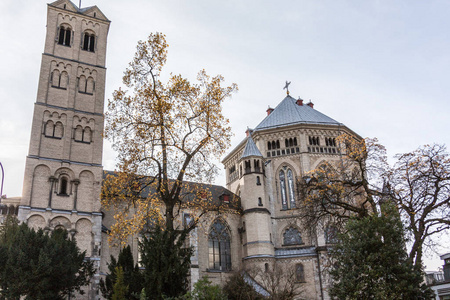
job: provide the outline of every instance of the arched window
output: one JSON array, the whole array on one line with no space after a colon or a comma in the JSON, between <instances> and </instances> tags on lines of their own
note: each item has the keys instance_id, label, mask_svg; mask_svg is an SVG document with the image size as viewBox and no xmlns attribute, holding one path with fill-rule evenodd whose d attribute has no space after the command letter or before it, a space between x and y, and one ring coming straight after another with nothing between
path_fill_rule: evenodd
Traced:
<instances>
[{"instance_id":1,"label":"arched window","mask_svg":"<svg viewBox=\"0 0 450 300\"><path fill-rule=\"evenodd\" d=\"M291 170L292 169L288 169L287 173L288 185L290 208L294 208L296 207L294 193L294 183L293 174Z\"/></svg>"},{"instance_id":2,"label":"arched window","mask_svg":"<svg viewBox=\"0 0 450 300\"><path fill-rule=\"evenodd\" d=\"M93 94L95 86L94 79L92 77L88 77L86 84L86 87L85 92L88 94Z\"/></svg>"},{"instance_id":3,"label":"arched window","mask_svg":"<svg viewBox=\"0 0 450 300\"><path fill-rule=\"evenodd\" d=\"M324 236L325 234L325 240L326 244L333 244L337 243L337 229L335 226L331 225L330 225L325 228Z\"/></svg>"},{"instance_id":4,"label":"arched window","mask_svg":"<svg viewBox=\"0 0 450 300\"><path fill-rule=\"evenodd\" d=\"M300 233L298 229L294 227L290 227L284 232L283 237L283 244L286 245L298 245L303 244L303 242Z\"/></svg>"},{"instance_id":5,"label":"arched window","mask_svg":"<svg viewBox=\"0 0 450 300\"><path fill-rule=\"evenodd\" d=\"M262 199L261 197L258 197L258 206L263 206Z\"/></svg>"},{"instance_id":6,"label":"arched window","mask_svg":"<svg viewBox=\"0 0 450 300\"><path fill-rule=\"evenodd\" d=\"M95 52L95 34L93 33L88 32L84 32L83 39L82 50L88 51L91 52Z\"/></svg>"},{"instance_id":7,"label":"arched window","mask_svg":"<svg viewBox=\"0 0 450 300\"><path fill-rule=\"evenodd\" d=\"M69 195L69 185L68 178L65 176L61 176L59 180L59 195Z\"/></svg>"},{"instance_id":8,"label":"arched window","mask_svg":"<svg viewBox=\"0 0 450 300\"><path fill-rule=\"evenodd\" d=\"M215 270L226 271L231 270L231 262L230 239L230 235L226 226L223 221L217 219L211 226L208 238L209 250L209 269Z\"/></svg>"},{"instance_id":9,"label":"arched window","mask_svg":"<svg viewBox=\"0 0 450 300\"><path fill-rule=\"evenodd\" d=\"M280 147L280 143L278 139L276 142L276 146L278 150Z\"/></svg>"},{"instance_id":10,"label":"arched window","mask_svg":"<svg viewBox=\"0 0 450 300\"><path fill-rule=\"evenodd\" d=\"M74 140L79 142L83 141L83 129L81 125L78 125L75 129L74 136Z\"/></svg>"},{"instance_id":11,"label":"arched window","mask_svg":"<svg viewBox=\"0 0 450 300\"><path fill-rule=\"evenodd\" d=\"M87 84L86 77L83 75L81 75L78 80L78 91L81 93L86 93L86 82Z\"/></svg>"},{"instance_id":12,"label":"arched window","mask_svg":"<svg viewBox=\"0 0 450 300\"><path fill-rule=\"evenodd\" d=\"M44 135L47 137L53 137L54 135L54 123L50 120L48 120L45 125L44 128Z\"/></svg>"},{"instance_id":13,"label":"arched window","mask_svg":"<svg viewBox=\"0 0 450 300\"><path fill-rule=\"evenodd\" d=\"M268 146L268 150L271 150L272 149L270 140L267 144Z\"/></svg>"},{"instance_id":14,"label":"arched window","mask_svg":"<svg viewBox=\"0 0 450 300\"><path fill-rule=\"evenodd\" d=\"M279 174L280 184L281 196L282 204L282 208L284 209L288 209L287 199L286 192L286 187L285 176L284 171L281 170Z\"/></svg>"},{"instance_id":15,"label":"arched window","mask_svg":"<svg viewBox=\"0 0 450 300\"><path fill-rule=\"evenodd\" d=\"M70 48L71 44L72 30L69 25L61 25L59 28L58 40L58 44L60 45L69 46Z\"/></svg>"},{"instance_id":16,"label":"arched window","mask_svg":"<svg viewBox=\"0 0 450 300\"><path fill-rule=\"evenodd\" d=\"M294 146L297 146L297 140L295 136L293 142L294 142Z\"/></svg>"},{"instance_id":17,"label":"arched window","mask_svg":"<svg viewBox=\"0 0 450 300\"><path fill-rule=\"evenodd\" d=\"M68 81L68 73L66 71L62 71L60 76L59 87L63 89L67 89Z\"/></svg>"},{"instance_id":18,"label":"arched window","mask_svg":"<svg viewBox=\"0 0 450 300\"><path fill-rule=\"evenodd\" d=\"M267 263L264 264L265 268L265 269L266 274L269 270L269 264Z\"/></svg>"},{"instance_id":19,"label":"arched window","mask_svg":"<svg viewBox=\"0 0 450 300\"><path fill-rule=\"evenodd\" d=\"M303 264L300 263L295 265L295 271L296 281L299 282L305 282L305 277Z\"/></svg>"},{"instance_id":20,"label":"arched window","mask_svg":"<svg viewBox=\"0 0 450 300\"><path fill-rule=\"evenodd\" d=\"M285 139L285 146L286 148L290 146L289 143L288 139Z\"/></svg>"},{"instance_id":21,"label":"arched window","mask_svg":"<svg viewBox=\"0 0 450 300\"><path fill-rule=\"evenodd\" d=\"M91 131L90 127L85 127L85 129L83 131L83 142L88 143L92 142L91 141Z\"/></svg>"},{"instance_id":22,"label":"arched window","mask_svg":"<svg viewBox=\"0 0 450 300\"><path fill-rule=\"evenodd\" d=\"M274 141L272 141L272 149L276 149L276 142Z\"/></svg>"},{"instance_id":23,"label":"arched window","mask_svg":"<svg viewBox=\"0 0 450 300\"><path fill-rule=\"evenodd\" d=\"M64 128L62 123L61 122L57 122L55 125L51 120L48 120L45 125L44 128L44 133L45 137L49 137L54 138L61 139L63 135L63 132Z\"/></svg>"},{"instance_id":24,"label":"arched window","mask_svg":"<svg viewBox=\"0 0 450 300\"><path fill-rule=\"evenodd\" d=\"M62 138L63 136L63 132L64 128L62 123L61 122L57 122L55 125L54 129L54 133L53 137L58 138Z\"/></svg>"},{"instance_id":25,"label":"arched window","mask_svg":"<svg viewBox=\"0 0 450 300\"><path fill-rule=\"evenodd\" d=\"M51 78L52 87L59 87L60 85L60 71L58 69L54 69L52 73Z\"/></svg>"},{"instance_id":26,"label":"arched window","mask_svg":"<svg viewBox=\"0 0 450 300\"><path fill-rule=\"evenodd\" d=\"M261 185L260 178L260 176L257 176L256 179L256 185Z\"/></svg>"}]
</instances>

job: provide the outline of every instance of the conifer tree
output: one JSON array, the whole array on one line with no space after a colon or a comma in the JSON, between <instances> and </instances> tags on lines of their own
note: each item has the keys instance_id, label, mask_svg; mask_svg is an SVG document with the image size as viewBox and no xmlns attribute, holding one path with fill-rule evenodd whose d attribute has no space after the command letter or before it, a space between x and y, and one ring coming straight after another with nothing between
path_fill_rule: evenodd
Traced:
<instances>
[{"instance_id":1,"label":"conifer tree","mask_svg":"<svg viewBox=\"0 0 450 300\"><path fill-rule=\"evenodd\" d=\"M144 268L144 284L146 295L152 295L152 299L162 299L165 297L177 297L185 294L188 287L188 277L190 266L190 258L193 252L192 248L185 247L186 237L186 233L184 232L169 230L164 230L159 226L155 226L154 230L150 231L142 240L139 245L141 256L141 262Z\"/></svg>"},{"instance_id":2,"label":"conifer tree","mask_svg":"<svg viewBox=\"0 0 450 300\"><path fill-rule=\"evenodd\" d=\"M9 219L0 230L0 298L17 299L24 297L28 299L65 299L76 292L83 294L81 287L87 285L94 272L93 263L85 260L85 252L81 252L76 245L75 241L69 239L67 231L59 229L53 231L51 235L46 234L42 229L36 231L27 227L25 223L18 225L17 221Z\"/></svg>"},{"instance_id":3,"label":"conifer tree","mask_svg":"<svg viewBox=\"0 0 450 300\"><path fill-rule=\"evenodd\" d=\"M128 286L125 285L124 280L124 272L122 267L118 265L115 269L114 275L115 273L116 280L114 284L112 296L112 300L125 300L130 299L126 297L126 295L128 291Z\"/></svg>"},{"instance_id":4,"label":"conifer tree","mask_svg":"<svg viewBox=\"0 0 450 300\"><path fill-rule=\"evenodd\" d=\"M123 272L123 280L125 285L128 286L128 290L126 294L126 299L139 299L143 286L142 280L142 276L141 272L137 263L135 264L131 250L129 245L120 250L117 260L112 254L108 266L109 273L106 275L105 280L101 279L100 284L100 289L104 297L108 299L112 299L113 292L113 288L117 280L115 269L118 267L122 268Z\"/></svg>"},{"instance_id":5,"label":"conifer tree","mask_svg":"<svg viewBox=\"0 0 450 300\"><path fill-rule=\"evenodd\" d=\"M333 266L330 274L334 282L329 294L337 299L429 299L429 291L424 285L421 270L416 268L409 259L405 248L404 231L398 212L393 204L387 203L382 206L381 215L376 214L360 218L351 219L347 224L345 234L339 234L339 242L331 251Z\"/></svg>"}]
</instances>

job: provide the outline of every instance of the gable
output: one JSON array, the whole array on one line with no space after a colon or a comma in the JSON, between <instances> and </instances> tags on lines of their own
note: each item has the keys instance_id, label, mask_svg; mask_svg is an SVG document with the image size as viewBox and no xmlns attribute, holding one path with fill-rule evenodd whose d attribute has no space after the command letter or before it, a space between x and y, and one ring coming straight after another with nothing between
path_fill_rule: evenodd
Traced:
<instances>
[{"instance_id":1,"label":"gable","mask_svg":"<svg viewBox=\"0 0 450 300\"><path fill-rule=\"evenodd\" d=\"M57 7L63 9L74 12L78 12L78 8L69 0L58 0L49 4L51 6Z\"/></svg>"},{"instance_id":2,"label":"gable","mask_svg":"<svg viewBox=\"0 0 450 300\"><path fill-rule=\"evenodd\" d=\"M96 6L90 6L92 7L83 8L78 11L84 15L86 15L95 18L107 21L109 21L99 8Z\"/></svg>"}]
</instances>

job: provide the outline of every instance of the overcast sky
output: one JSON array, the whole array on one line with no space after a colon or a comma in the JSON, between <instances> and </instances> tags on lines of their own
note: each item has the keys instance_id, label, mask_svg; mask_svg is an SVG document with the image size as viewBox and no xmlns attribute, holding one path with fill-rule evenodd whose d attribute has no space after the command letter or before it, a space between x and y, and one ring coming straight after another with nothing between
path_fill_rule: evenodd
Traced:
<instances>
[{"instance_id":1,"label":"overcast sky","mask_svg":"<svg viewBox=\"0 0 450 300\"><path fill-rule=\"evenodd\" d=\"M230 120L235 135L232 141L232 148L244 138L247 126L253 128L265 117L267 106L275 107L286 95L283 89L286 80L291 81L290 90L293 97L313 101L316 109L349 127L364 137L376 137L387 147L389 155L411 151L423 144L437 143L450 145L450 89L450 1L390 1L340 1L334 0L312 1L255 1L231 0L227 1L195 0L164 1L146 0L82 0L82 7L97 5L112 22L108 36L106 102L121 84L122 74L134 54L137 41L146 38L151 31L165 33L170 46L165 74L178 73L192 80L200 69L204 68L211 75L222 74L228 84L235 81L239 86L239 92L225 104L224 113ZM4 193L11 197L21 195L25 160L28 150L33 109L36 99L38 79L45 35L47 0L0 0L0 160L5 170ZM114 154L106 141L104 147L104 168L114 169ZM435 269L443 263L435 256L433 262L428 259L428 266ZM226 185L223 175L216 180L217 184Z\"/></svg>"}]
</instances>

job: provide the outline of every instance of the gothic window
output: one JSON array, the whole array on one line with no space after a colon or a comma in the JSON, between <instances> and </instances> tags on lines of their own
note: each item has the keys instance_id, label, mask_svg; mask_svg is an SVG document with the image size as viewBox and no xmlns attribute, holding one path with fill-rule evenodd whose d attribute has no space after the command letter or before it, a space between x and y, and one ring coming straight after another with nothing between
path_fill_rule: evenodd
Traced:
<instances>
[{"instance_id":1,"label":"gothic window","mask_svg":"<svg viewBox=\"0 0 450 300\"><path fill-rule=\"evenodd\" d=\"M272 146L271 142L268 142L268 150L271 150L272 147L270 146Z\"/></svg>"},{"instance_id":2,"label":"gothic window","mask_svg":"<svg viewBox=\"0 0 450 300\"><path fill-rule=\"evenodd\" d=\"M48 120L45 125L44 128L44 135L47 137L61 139L63 135L63 129L64 131L63 124L60 122L56 122L56 124L55 124L50 120Z\"/></svg>"},{"instance_id":3,"label":"gothic window","mask_svg":"<svg viewBox=\"0 0 450 300\"><path fill-rule=\"evenodd\" d=\"M295 273L296 281L299 282L305 282L305 277L303 264L300 263L295 265Z\"/></svg>"},{"instance_id":4,"label":"gothic window","mask_svg":"<svg viewBox=\"0 0 450 300\"><path fill-rule=\"evenodd\" d=\"M286 170L286 166L282 168L285 170L280 170L279 174L280 184L281 195L282 205L282 209L292 209L296 208L295 197L294 181L294 177L293 173L291 169Z\"/></svg>"},{"instance_id":5,"label":"gothic window","mask_svg":"<svg viewBox=\"0 0 450 300\"><path fill-rule=\"evenodd\" d=\"M83 50L91 52L95 52L95 34L90 32L84 32L83 36L83 40L82 49Z\"/></svg>"},{"instance_id":6,"label":"gothic window","mask_svg":"<svg viewBox=\"0 0 450 300\"><path fill-rule=\"evenodd\" d=\"M288 206L286 193L286 189L285 174L283 170L281 170L279 174L280 184L281 196L282 204L282 208L284 209L288 209Z\"/></svg>"},{"instance_id":7,"label":"gothic window","mask_svg":"<svg viewBox=\"0 0 450 300\"><path fill-rule=\"evenodd\" d=\"M330 225L325 228L325 233L324 231L325 236L325 240L326 244L332 244L337 243L337 228L334 226Z\"/></svg>"},{"instance_id":8,"label":"gothic window","mask_svg":"<svg viewBox=\"0 0 450 300\"><path fill-rule=\"evenodd\" d=\"M209 269L214 270L227 271L231 270L231 262L230 239L230 235L226 226L224 222L218 219L211 226L208 238L209 252Z\"/></svg>"},{"instance_id":9,"label":"gothic window","mask_svg":"<svg viewBox=\"0 0 450 300\"><path fill-rule=\"evenodd\" d=\"M261 185L260 176L257 176L256 179L256 185Z\"/></svg>"},{"instance_id":10,"label":"gothic window","mask_svg":"<svg viewBox=\"0 0 450 300\"><path fill-rule=\"evenodd\" d=\"M61 176L59 180L59 187L58 194L61 195L69 195L69 184L68 177L64 176Z\"/></svg>"},{"instance_id":11,"label":"gothic window","mask_svg":"<svg viewBox=\"0 0 450 300\"><path fill-rule=\"evenodd\" d=\"M250 173L251 173L251 161L249 160L247 161L245 161L245 174Z\"/></svg>"},{"instance_id":12,"label":"gothic window","mask_svg":"<svg viewBox=\"0 0 450 300\"><path fill-rule=\"evenodd\" d=\"M265 263L264 267L265 265L265 272L267 273L269 270L269 264L267 263Z\"/></svg>"},{"instance_id":13,"label":"gothic window","mask_svg":"<svg viewBox=\"0 0 450 300\"><path fill-rule=\"evenodd\" d=\"M256 172L260 173L259 172L261 171L260 166L260 161L258 160L254 160L255 173Z\"/></svg>"},{"instance_id":14,"label":"gothic window","mask_svg":"<svg viewBox=\"0 0 450 300\"><path fill-rule=\"evenodd\" d=\"M291 208L295 208L296 207L294 193L294 183L293 174L291 170L292 169L288 169L287 174L288 184L289 196L290 202L290 206Z\"/></svg>"},{"instance_id":15,"label":"gothic window","mask_svg":"<svg viewBox=\"0 0 450 300\"><path fill-rule=\"evenodd\" d=\"M277 149L276 146L276 142L274 141L272 141L272 149Z\"/></svg>"},{"instance_id":16,"label":"gothic window","mask_svg":"<svg viewBox=\"0 0 450 300\"><path fill-rule=\"evenodd\" d=\"M283 244L286 245L299 245L303 243L300 233L298 229L294 227L290 227L284 232L283 239Z\"/></svg>"},{"instance_id":17,"label":"gothic window","mask_svg":"<svg viewBox=\"0 0 450 300\"><path fill-rule=\"evenodd\" d=\"M61 25L59 28L58 40L58 44L70 47L71 46L72 30L70 26L66 25Z\"/></svg>"}]
</instances>

